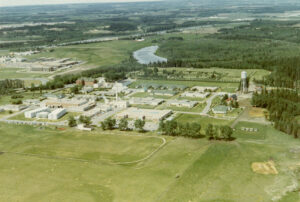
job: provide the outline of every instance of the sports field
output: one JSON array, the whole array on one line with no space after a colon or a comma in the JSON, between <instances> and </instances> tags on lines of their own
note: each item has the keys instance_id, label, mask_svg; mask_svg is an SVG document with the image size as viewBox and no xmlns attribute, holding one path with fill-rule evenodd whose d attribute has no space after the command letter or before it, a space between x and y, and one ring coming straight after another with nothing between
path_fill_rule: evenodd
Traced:
<instances>
[{"instance_id":1,"label":"sports field","mask_svg":"<svg viewBox=\"0 0 300 202\"><path fill-rule=\"evenodd\" d=\"M299 147L299 142L271 128L256 124L250 126L260 128L257 136L263 138L251 138L251 134L241 134L245 137L241 138L238 129L234 136L239 138L232 142L210 142L205 139L196 140L178 137L167 137L150 134L123 133L118 131L108 132L97 131L89 133L84 133L68 129L43 128L26 126L17 126L0 124L0 177L2 182L0 186L0 201L99 201L252 201L270 201L271 199L283 197L284 201L300 201L299 193L295 192L287 193L292 185L298 187L297 172L299 161L295 156L299 153L290 153L290 149ZM251 163L267 161L273 159L279 175L263 175L255 173L251 170ZM251 127L246 123L239 123L236 128L244 126Z\"/></svg>"}]
</instances>

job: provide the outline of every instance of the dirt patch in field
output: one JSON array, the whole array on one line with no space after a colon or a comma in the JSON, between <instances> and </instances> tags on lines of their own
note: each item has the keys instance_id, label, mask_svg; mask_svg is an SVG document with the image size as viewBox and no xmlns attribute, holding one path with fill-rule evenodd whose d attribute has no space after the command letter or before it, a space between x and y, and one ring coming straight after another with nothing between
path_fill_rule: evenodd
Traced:
<instances>
[{"instance_id":1,"label":"dirt patch in field","mask_svg":"<svg viewBox=\"0 0 300 202\"><path fill-rule=\"evenodd\" d=\"M249 116L253 118L260 118L264 117L265 109L261 108L258 108L252 107L249 112Z\"/></svg>"},{"instance_id":2,"label":"dirt patch in field","mask_svg":"<svg viewBox=\"0 0 300 202\"><path fill-rule=\"evenodd\" d=\"M271 174L277 175L278 173L277 169L276 169L274 161L270 161L266 162L256 162L252 163L251 167L252 167L253 172L260 174L268 175Z\"/></svg>"}]
</instances>

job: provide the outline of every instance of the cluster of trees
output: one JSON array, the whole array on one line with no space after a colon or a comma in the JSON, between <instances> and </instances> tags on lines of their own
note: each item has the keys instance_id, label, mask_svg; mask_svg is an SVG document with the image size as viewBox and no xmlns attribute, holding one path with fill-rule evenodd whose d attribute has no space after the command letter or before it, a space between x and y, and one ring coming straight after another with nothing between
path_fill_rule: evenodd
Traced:
<instances>
[{"instance_id":1,"label":"cluster of trees","mask_svg":"<svg viewBox=\"0 0 300 202\"><path fill-rule=\"evenodd\" d=\"M231 99L229 103L227 103L227 99L229 98L228 94L226 94L222 97L221 102L220 104L223 105L227 106L228 105L233 108L239 108L239 104L237 100L233 99Z\"/></svg>"},{"instance_id":2,"label":"cluster of trees","mask_svg":"<svg viewBox=\"0 0 300 202\"><path fill-rule=\"evenodd\" d=\"M12 92L13 89L18 88L24 88L24 81L20 80L14 80L6 79L4 80L0 80L0 95L4 95Z\"/></svg>"},{"instance_id":3,"label":"cluster of trees","mask_svg":"<svg viewBox=\"0 0 300 202\"><path fill-rule=\"evenodd\" d=\"M200 134L201 129L201 125L198 123L191 123L181 124L176 121L172 120L170 121L161 121L159 126L159 130L161 131L163 135L174 136L181 136L195 138L200 138L201 136L201 132Z\"/></svg>"},{"instance_id":4,"label":"cluster of trees","mask_svg":"<svg viewBox=\"0 0 300 202\"><path fill-rule=\"evenodd\" d=\"M269 113L270 114L266 114L267 118L275 124L275 128L281 131L292 135L296 138L300 136L300 124L296 117L300 115L300 97L299 92L291 90L283 89L277 89L275 90L271 90L269 91L265 90L260 94L254 93L252 100L252 105L268 109Z\"/></svg>"},{"instance_id":5,"label":"cluster of trees","mask_svg":"<svg viewBox=\"0 0 300 202\"><path fill-rule=\"evenodd\" d=\"M106 119L101 123L101 128L104 130L113 130L117 128L122 131L127 131L132 130L129 127L129 123L127 119L125 117L121 119L120 120L118 124L117 123L116 119L110 118L110 117ZM136 119L134 123L135 128L140 132L145 132L144 125L145 127L145 120L141 119Z\"/></svg>"},{"instance_id":6,"label":"cluster of trees","mask_svg":"<svg viewBox=\"0 0 300 202\"><path fill-rule=\"evenodd\" d=\"M120 64L111 66L100 67L93 69L84 71L81 75L84 77L91 77L96 78L102 76L104 76L107 81L111 81L111 82L120 80L125 79L126 79L126 74L129 72L131 72L139 70L145 67L146 66L137 63L135 59L131 56L128 60L124 61Z\"/></svg>"},{"instance_id":7,"label":"cluster of trees","mask_svg":"<svg viewBox=\"0 0 300 202\"><path fill-rule=\"evenodd\" d=\"M278 67L269 75L261 80L255 80L256 83L258 83L270 86L280 87L296 89L300 89L300 58L294 58L294 60L290 59L291 60L285 60L286 62L284 66L285 67Z\"/></svg>"},{"instance_id":8,"label":"cluster of trees","mask_svg":"<svg viewBox=\"0 0 300 202\"><path fill-rule=\"evenodd\" d=\"M232 136L233 132L233 129L230 127L226 125L224 126L218 126L210 124L209 124L206 129L205 133L207 138L210 140L225 140L229 141L233 140Z\"/></svg>"},{"instance_id":9,"label":"cluster of trees","mask_svg":"<svg viewBox=\"0 0 300 202\"><path fill-rule=\"evenodd\" d=\"M78 120L78 121L73 117L75 116L69 116L68 123L69 127L76 127L78 123L83 124L87 127L90 126L91 126L92 122L90 117L84 116L80 116Z\"/></svg>"},{"instance_id":10,"label":"cluster of trees","mask_svg":"<svg viewBox=\"0 0 300 202\"><path fill-rule=\"evenodd\" d=\"M193 123L189 123L181 124L174 120L170 120L172 121L161 121L160 124L159 129L162 133L163 135L174 136L180 136L194 138L200 138L205 137L201 133L201 124L195 122ZM233 129L231 127L227 126L215 126L211 124L209 124L206 129L205 131L205 135L209 140L232 140Z\"/></svg>"}]
</instances>

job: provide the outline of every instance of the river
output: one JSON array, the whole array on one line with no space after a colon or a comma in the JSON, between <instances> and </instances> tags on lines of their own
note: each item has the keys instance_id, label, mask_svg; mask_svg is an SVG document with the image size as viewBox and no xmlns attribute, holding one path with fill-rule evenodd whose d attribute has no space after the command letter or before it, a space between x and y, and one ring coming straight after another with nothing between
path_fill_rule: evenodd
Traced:
<instances>
[{"instance_id":1,"label":"river","mask_svg":"<svg viewBox=\"0 0 300 202\"><path fill-rule=\"evenodd\" d=\"M147 64L147 65L151 63L162 62L167 62L167 59L159 56L155 55L156 52L159 47L157 46L150 46L138 50L133 53L134 58L141 64Z\"/></svg>"}]
</instances>

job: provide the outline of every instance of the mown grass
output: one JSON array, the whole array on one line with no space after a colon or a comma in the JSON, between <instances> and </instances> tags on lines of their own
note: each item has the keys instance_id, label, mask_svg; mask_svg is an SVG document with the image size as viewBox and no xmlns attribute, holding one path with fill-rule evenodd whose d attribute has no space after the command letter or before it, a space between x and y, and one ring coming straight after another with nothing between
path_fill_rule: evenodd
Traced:
<instances>
[{"instance_id":1,"label":"mown grass","mask_svg":"<svg viewBox=\"0 0 300 202\"><path fill-rule=\"evenodd\" d=\"M50 74L37 73L27 72L22 72L22 69L20 68L1 68L0 66L0 79L12 79L29 78L40 78L45 77ZM32 82L34 82L33 80Z\"/></svg>"},{"instance_id":2,"label":"mown grass","mask_svg":"<svg viewBox=\"0 0 300 202\"><path fill-rule=\"evenodd\" d=\"M149 159L141 163L129 165L114 165L109 163L137 160L147 155L155 149L163 142L159 139L145 134L139 137L134 136L135 132L121 132L117 131L107 132L100 131L90 132L80 132L69 128L63 131L47 128L8 125L0 123L0 151L9 152L0 154L0 177L4 186L0 186L0 201L7 201L68 201L199 201L271 201L272 197L281 196L286 189L295 178L292 171L287 170L288 165L293 165L298 161L289 155L289 149L298 146L299 142L269 127L256 124L252 126L265 128L265 130L259 130L259 134L265 133L265 139L254 139L250 137L239 138L232 142L209 141L205 139L193 139L178 137L165 137L168 143ZM273 159L280 174L267 176L253 173L251 169L251 163L265 161ZM288 201L299 201L299 194L292 192L285 196ZM249 123L240 123L246 125Z\"/></svg>"},{"instance_id":3,"label":"mown grass","mask_svg":"<svg viewBox=\"0 0 300 202\"><path fill-rule=\"evenodd\" d=\"M179 114L175 119L177 122L182 123L191 123L196 122L201 124L202 128L201 132L204 134L205 132L205 130L208 124L219 125L229 125L233 122L232 121L224 119L217 119L204 116L199 115L187 114Z\"/></svg>"}]
</instances>

